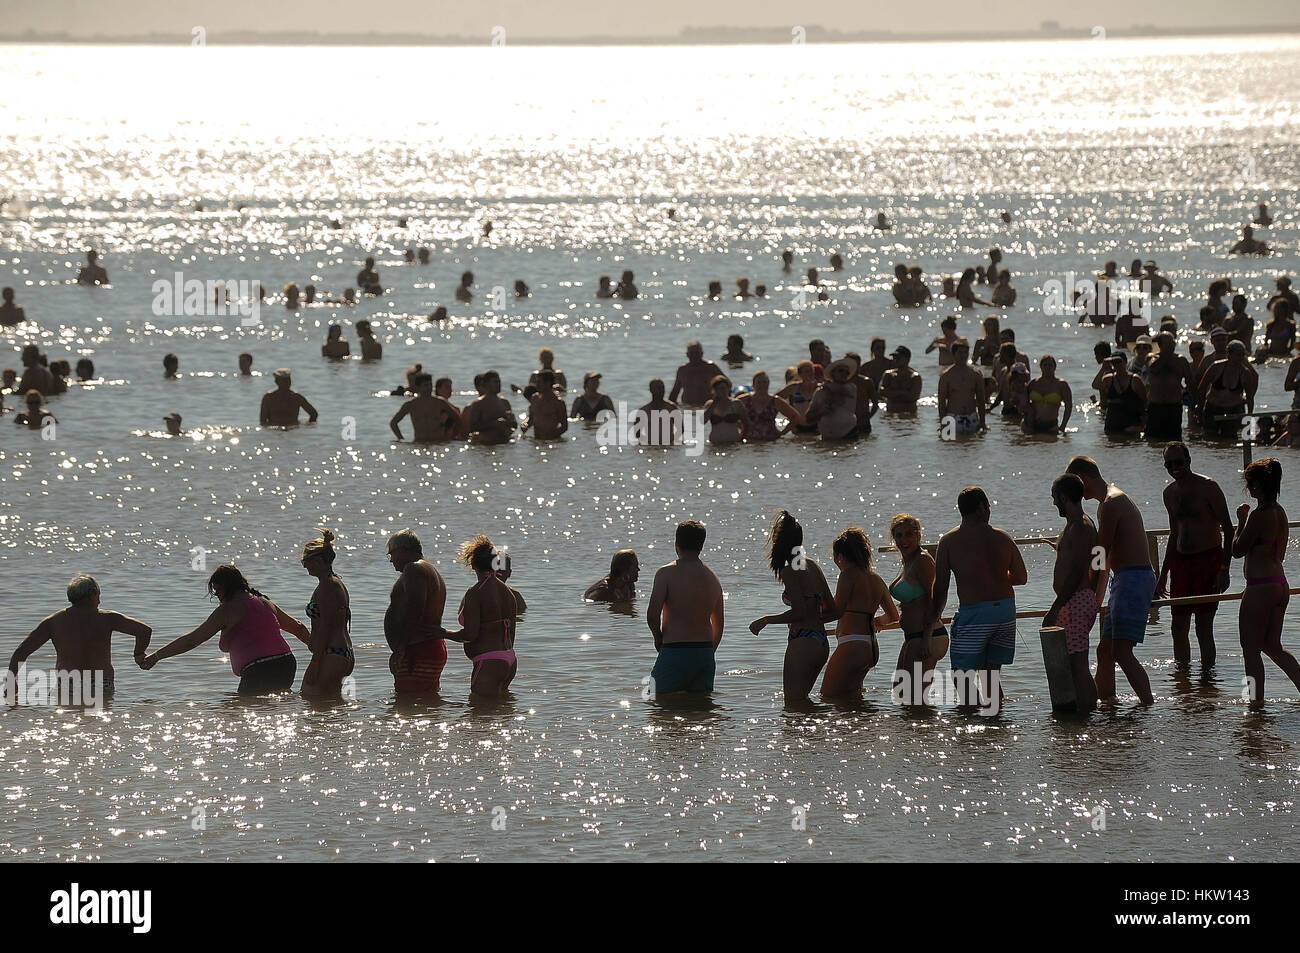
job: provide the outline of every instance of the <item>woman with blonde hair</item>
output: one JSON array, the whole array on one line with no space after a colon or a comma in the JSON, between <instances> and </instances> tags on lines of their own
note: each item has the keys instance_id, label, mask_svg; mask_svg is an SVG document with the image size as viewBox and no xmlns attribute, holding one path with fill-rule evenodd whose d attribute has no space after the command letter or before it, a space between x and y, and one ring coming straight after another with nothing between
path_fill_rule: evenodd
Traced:
<instances>
[{"instance_id":1,"label":"woman with blonde hair","mask_svg":"<svg viewBox=\"0 0 1300 953\"><path fill-rule=\"evenodd\" d=\"M904 641L899 654L894 680L895 694L907 705L924 705L925 674L931 672L948 651L949 637L945 628L928 621L932 619L933 590L936 573L935 559L921 546L922 530L919 520L911 514L896 514L890 522L890 532L902 560L902 568L899 575L890 586L890 594L897 600Z\"/></svg>"},{"instance_id":2,"label":"woman with blonde hair","mask_svg":"<svg viewBox=\"0 0 1300 953\"><path fill-rule=\"evenodd\" d=\"M335 556L334 533L322 527L320 536L308 542L302 549L301 564L318 581L305 610L310 622L310 638L308 644L312 657L304 674L301 689L303 695L335 699L342 697L342 683L353 671L355 662L350 636L350 603L348 591L333 569Z\"/></svg>"},{"instance_id":3,"label":"woman with blonde hair","mask_svg":"<svg viewBox=\"0 0 1300 953\"><path fill-rule=\"evenodd\" d=\"M504 558L485 535L477 535L461 545L458 560L477 574L479 582L467 591L461 602L458 620L463 628L443 633L446 639L463 643L466 656L473 662L471 694L490 697L504 694L517 672L517 658L513 649L518 610L516 595L503 580Z\"/></svg>"},{"instance_id":4,"label":"woman with blonde hair","mask_svg":"<svg viewBox=\"0 0 1300 953\"><path fill-rule=\"evenodd\" d=\"M841 533L833 543L834 560L840 571L835 594L835 605L840 615L836 630L837 646L826 666L821 693L825 699L860 694L866 674L879 662L879 648L876 635L877 627L896 624L899 616L886 584L873 569L870 544L863 530L854 526ZM878 622L875 615L877 608L884 613Z\"/></svg>"}]
</instances>

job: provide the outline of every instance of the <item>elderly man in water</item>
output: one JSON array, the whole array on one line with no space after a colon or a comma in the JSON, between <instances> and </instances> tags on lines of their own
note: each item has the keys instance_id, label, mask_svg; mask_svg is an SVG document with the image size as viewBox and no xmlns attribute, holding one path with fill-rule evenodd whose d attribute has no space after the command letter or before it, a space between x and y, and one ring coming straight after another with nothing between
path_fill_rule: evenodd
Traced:
<instances>
[{"instance_id":1,"label":"elderly man in water","mask_svg":"<svg viewBox=\"0 0 1300 953\"><path fill-rule=\"evenodd\" d=\"M698 340L687 343L686 352L687 361L679 367L667 401L676 403L680 394L683 403L689 406L702 406L709 401L711 395L712 381L724 372L713 362L704 360L704 348Z\"/></svg>"},{"instance_id":2,"label":"elderly man in water","mask_svg":"<svg viewBox=\"0 0 1300 953\"><path fill-rule=\"evenodd\" d=\"M66 593L70 606L45 618L14 651L8 666L9 678L16 678L20 667L33 653L47 642L52 641L56 651L56 669L62 673L102 673L103 697L114 692L114 672L111 660L111 637L114 632L123 632L136 638L134 656L138 660L144 657L152 634L151 627L137 619L100 609L100 586L92 576L77 573L69 582Z\"/></svg>"},{"instance_id":3,"label":"elderly man in water","mask_svg":"<svg viewBox=\"0 0 1300 953\"><path fill-rule=\"evenodd\" d=\"M299 422L299 411L303 409L309 416L309 422L316 422L319 413L304 396L292 389L291 371L287 368L279 368L274 373L276 388L266 393L262 399L259 418L261 426L296 426Z\"/></svg>"}]
</instances>

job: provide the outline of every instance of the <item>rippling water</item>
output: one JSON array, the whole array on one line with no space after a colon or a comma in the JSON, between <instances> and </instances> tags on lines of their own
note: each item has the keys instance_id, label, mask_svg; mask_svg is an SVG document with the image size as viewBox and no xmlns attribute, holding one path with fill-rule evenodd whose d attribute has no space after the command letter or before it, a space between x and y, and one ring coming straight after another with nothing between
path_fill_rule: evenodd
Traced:
<instances>
[{"instance_id":1,"label":"rippling water","mask_svg":"<svg viewBox=\"0 0 1300 953\"><path fill-rule=\"evenodd\" d=\"M96 574L107 606L150 621L162 645L211 611L191 551L238 563L258 587L297 613L313 587L296 554L321 523L340 533L338 569L353 593L357 701L315 709L295 697L244 702L215 643L143 674L119 651L118 698L102 713L27 708L3 712L3 855L60 859L477 859L742 857L752 859L1279 859L1294 840L1300 718L1290 684L1270 668L1265 712L1246 712L1234 609L1221 612L1219 662L1212 676L1176 674L1165 616L1140 650L1159 702L1141 711L1130 693L1084 723L1051 717L1035 627L1023 625L1001 717L903 713L890 703L887 671L874 671L861 705L783 711L780 634L749 635L747 621L780 605L762 553L771 512L785 505L803 521L813 553L833 575L829 540L855 522L879 543L894 512L916 512L931 539L955 522L954 493L972 481L989 489L995 522L1021 536L1057 531L1047 485L1073 453L1090 453L1141 502L1149 527L1164 527L1159 451L1105 437L1086 399L1094 343L1110 334L1041 314L1043 282L1114 260L1155 257L1177 286L1168 307L1190 328L1210 277L1227 274L1252 300L1256 319L1275 275L1295 272L1299 42L1245 38L867 47L433 50L4 47L0 56L0 196L0 283L13 285L32 322L3 332L9 367L29 340L56 358L92 356L101 378L50 402L61 423L53 442L7 424L0 431L0 609L11 644L59 605L74 570ZM897 313L888 294L893 261L918 262L937 281L997 247L1004 249L1021 301L1003 317L1028 354L1055 353L1078 398L1073 432L1059 441L1026 438L997 420L986 437L939 444L932 417L878 419L871 439L836 449L804 441L686 453L600 446L580 425L561 444L419 448L390 442L391 389L412 361L453 378L464 402L473 374L491 365L521 385L545 343L572 380L597 367L614 399L642 403L649 376L671 377L691 337L716 358L733 331L777 378L814 337L864 353L873 334L910 346L932 396L936 367L920 354L947 309ZM471 580L451 559L454 544L480 530L509 548L528 604L513 699L494 708L468 707L469 663L453 651L439 705L395 705L380 624L393 574L382 554L386 535L413 526L458 599ZM672 558L671 527L689 515L708 524L707 558L725 584L728 620L712 704L682 708L640 699L654 652L643 618L580 602L617 548L636 547L646 571ZM372 253L388 292L353 309L266 307L259 328L230 319L155 316L152 282L173 276L313 284L336 297ZM318 425L281 433L255 426L268 376L240 380L235 356L246 349L264 374L283 364L322 413ZM328 323L366 317L386 342L382 363L324 363L318 353ZM789 246L803 271L840 251L846 269L824 273L833 301L798 310L778 255ZM1275 208L1271 260L1229 260L1225 253L1258 200ZM1194 463L1240 501L1239 449L1197 443ZM702 300L707 281L745 275L772 288L770 300L742 304ZM1051 551L1030 546L1022 609L1050 604ZM596 276L634 268L643 299L595 302ZM112 289L69 286L85 247L102 250ZM1262 371L1258 407L1287 408L1280 363ZM482 295L526 279L534 297L495 309ZM450 294L464 268L474 269L480 300L458 307ZM430 267L402 265L402 251L423 244L434 250ZM183 414L188 440L159 434L169 411ZM421 319L442 302L454 319L432 331ZM162 380L165 352L180 355L182 379ZM898 227L882 235L869 227L883 209ZM881 637L886 669L901 636Z\"/></svg>"}]
</instances>

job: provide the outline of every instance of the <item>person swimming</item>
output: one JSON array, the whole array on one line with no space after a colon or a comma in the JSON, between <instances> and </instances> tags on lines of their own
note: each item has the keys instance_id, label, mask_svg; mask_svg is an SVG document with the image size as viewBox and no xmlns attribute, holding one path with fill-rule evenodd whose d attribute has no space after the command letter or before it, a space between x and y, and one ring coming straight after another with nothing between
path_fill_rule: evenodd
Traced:
<instances>
[{"instance_id":1,"label":"person swimming","mask_svg":"<svg viewBox=\"0 0 1300 953\"><path fill-rule=\"evenodd\" d=\"M635 584L639 576L639 563L635 551L631 549L618 550L612 557L608 574L600 580L590 586L583 595L583 599L588 601L617 603L630 602L636 597Z\"/></svg>"},{"instance_id":2,"label":"person swimming","mask_svg":"<svg viewBox=\"0 0 1300 953\"><path fill-rule=\"evenodd\" d=\"M338 324L331 324L328 329L327 340L321 347L321 356L333 360L340 360L350 355L350 343L342 338L342 326Z\"/></svg>"}]
</instances>

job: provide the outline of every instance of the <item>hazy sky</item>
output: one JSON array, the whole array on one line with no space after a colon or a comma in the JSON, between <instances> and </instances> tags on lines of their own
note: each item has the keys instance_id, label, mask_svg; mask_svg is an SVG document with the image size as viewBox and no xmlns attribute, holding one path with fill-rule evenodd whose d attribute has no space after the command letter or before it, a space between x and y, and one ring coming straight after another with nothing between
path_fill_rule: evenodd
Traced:
<instances>
[{"instance_id":1,"label":"hazy sky","mask_svg":"<svg viewBox=\"0 0 1300 953\"><path fill-rule=\"evenodd\" d=\"M403 32L434 34L487 35L498 24L517 37L553 37L600 34L630 37L674 35L684 26L816 26L843 31L886 29L901 33L958 30L1036 29L1043 20L1053 19L1068 27L1117 29L1149 24L1170 27L1300 25L1300 5L1294 0L1091 0L1086 5L1075 0L914 0L902 4L871 0L648 0L638 3L621 0L421 0L167 0L0 0L0 31L10 34L30 29L40 32L66 31L76 35L105 34L190 33L192 26L203 26L210 35L226 30L315 30L328 33Z\"/></svg>"}]
</instances>

